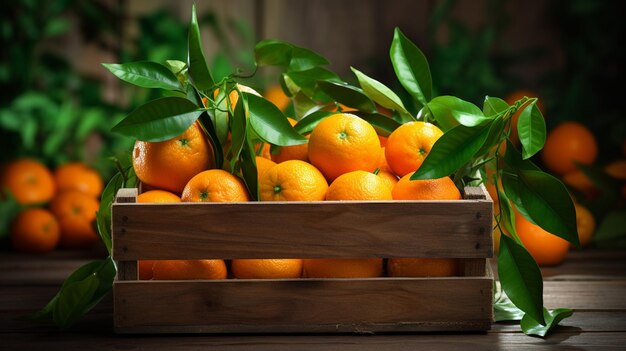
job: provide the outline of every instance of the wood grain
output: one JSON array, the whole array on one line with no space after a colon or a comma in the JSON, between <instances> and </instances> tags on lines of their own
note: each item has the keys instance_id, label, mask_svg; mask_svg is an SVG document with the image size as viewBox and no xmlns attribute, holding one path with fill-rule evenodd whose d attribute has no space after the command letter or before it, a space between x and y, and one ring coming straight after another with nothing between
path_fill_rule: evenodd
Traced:
<instances>
[{"instance_id":1,"label":"wood grain","mask_svg":"<svg viewBox=\"0 0 626 351\"><path fill-rule=\"evenodd\" d=\"M470 258L484 258L493 256L491 225L492 202L487 200L462 200L458 201L409 201L363 202L352 201L336 202L277 202L142 204L116 203L112 205L113 241L113 257L118 260L156 259L249 258L296 258L437 257Z\"/></svg>"},{"instance_id":2,"label":"wood grain","mask_svg":"<svg viewBox=\"0 0 626 351\"><path fill-rule=\"evenodd\" d=\"M114 286L115 327L118 331L143 332L216 332L221 333L244 332L352 332L363 333L385 331L487 330L491 323L492 280L488 278L371 278L364 279L240 280L204 281L154 281L116 282Z\"/></svg>"}]
</instances>

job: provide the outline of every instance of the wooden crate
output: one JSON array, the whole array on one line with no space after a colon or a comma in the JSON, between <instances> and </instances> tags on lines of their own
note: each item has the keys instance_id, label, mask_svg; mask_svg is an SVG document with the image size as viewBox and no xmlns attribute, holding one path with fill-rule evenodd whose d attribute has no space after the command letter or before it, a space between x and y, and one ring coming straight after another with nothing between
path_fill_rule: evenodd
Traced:
<instances>
[{"instance_id":1,"label":"wooden crate","mask_svg":"<svg viewBox=\"0 0 626 351\"><path fill-rule=\"evenodd\" d=\"M349 332L484 331L491 328L493 279L486 259L492 256L492 202L484 188L466 188L465 199L456 201L318 202L288 202L137 204L137 189L120 189L112 208L113 257L118 265L118 275L114 283L114 326L118 333L220 333ZM137 270L137 259L268 258L377 258L419 257L460 258L462 276L438 278L302 279L139 281Z\"/></svg>"}]
</instances>

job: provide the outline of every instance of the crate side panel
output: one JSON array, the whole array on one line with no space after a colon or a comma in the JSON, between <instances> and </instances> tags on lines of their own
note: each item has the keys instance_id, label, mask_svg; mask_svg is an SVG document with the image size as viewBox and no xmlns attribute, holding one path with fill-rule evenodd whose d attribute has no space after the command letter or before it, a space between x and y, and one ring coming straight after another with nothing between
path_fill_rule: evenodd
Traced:
<instances>
[{"instance_id":1,"label":"crate side panel","mask_svg":"<svg viewBox=\"0 0 626 351\"><path fill-rule=\"evenodd\" d=\"M419 279L404 278L396 279L383 278L377 279L272 280L179 281L116 282L114 292L114 309L116 329L121 331L154 327L156 331L165 327L175 330L180 326L180 332L207 331L224 332L319 331L331 331L325 328L334 324L334 331L366 331L459 330L454 325L463 325L471 331L470 325L485 326L491 322L492 278L441 278ZM242 327L233 330L237 325Z\"/></svg>"},{"instance_id":2,"label":"crate side panel","mask_svg":"<svg viewBox=\"0 0 626 351\"><path fill-rule=\"evenodd\" d=\"M490 201L478 200L461 200L463 201L393 202L249 203L175 204L116 204L112 205L113 237L113 255L116 260L155 259L244 258L276 258L419 257L439 257L478 258L491 257L493 253L491 229L492 205Z\"/></svg>"}]
</instances>

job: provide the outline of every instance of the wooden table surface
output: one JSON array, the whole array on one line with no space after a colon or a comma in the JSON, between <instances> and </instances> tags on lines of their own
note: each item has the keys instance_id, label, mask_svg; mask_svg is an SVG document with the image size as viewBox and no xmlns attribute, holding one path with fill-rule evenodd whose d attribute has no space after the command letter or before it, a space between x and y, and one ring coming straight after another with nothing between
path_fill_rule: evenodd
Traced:
<instances>
[{"instance_id":1,"label":"wooden table surface","mask_svg":"<svg viewBox=\"0 0 626 351\"><path fill-rule=\"evenodd\" d=\"M316 349L339 350L409 350L424 349L450 350L507 349L514 350L527 349L613 349L626 350L626 251L590 250L569 253L567 261L558 267L544 269L544 302L548 308L565 307L576 309L573 317L566 319L558 329L545 339L525 336L517 325L496 323L489 333L453 333L358 335L116 335L112 330L112 302L110 295L72 329L61 332L49 325L34 324L19 318L40 309L56 292L61 283L74 269L92 259L88 254L77 252L55 252L44 256L24 255L4 252L0 253L0 350L76 349L103 350L154 350L158 349L177 350L216 348L234 350L279 350L292 349L301 350Z\"/></svg>"}]
</instances>

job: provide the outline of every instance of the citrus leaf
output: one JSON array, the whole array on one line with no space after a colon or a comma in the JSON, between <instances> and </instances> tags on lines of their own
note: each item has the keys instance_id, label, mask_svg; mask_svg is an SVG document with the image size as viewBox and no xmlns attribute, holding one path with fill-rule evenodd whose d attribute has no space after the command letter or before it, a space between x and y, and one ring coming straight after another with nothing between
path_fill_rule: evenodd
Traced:
<instances>
[{"instance_id":1,"label":"citrus leaf","mask_svg":"<svg viewBox=\"0 0 626 351\"><path fill-rule=\"evenodd\" d=\"M388 117L378 113L372 114L364 113L360 112L356 112L355 114L369 123L374 127L378 135L382 136L387 137L396 129L402 125L394 120Z\"/></svg>"},{"instance_id":2,"label":"citrus leaf","mask_svg":"<svg viewBox=\"0 0 626 351\"><path fill-rule=\"evenodd\" d=\"M520 325L523 332L527 335L532 335L542 337L544 337L564 319L573 316L573 310L565 308L560 308L552 310L548 310L544 307L543 312L543 316L545 321L545 325L540 324L528 314L521 319Z\"/></svg>"},{"instance_id":3,"label":"citrus leaf","mask_svg":"<svg viewBox=\"0 0 626 351\"><path fill-rule=\"evenodd\" d=\"M499 149L499 146L506 134L504 134L507 123L505 119L501 117L496 115L492 122L489 130L489 134L484 144L481 148L477 153L477 155L482 155L488 153L491 155L495 155L495 151L497 146Z\"/></svg>"},{"instance_id":4,"label":"citrus leaf","mask_svg":"<svg viewBox=\"0 0 626 351\"><path fill-rule=\"evenodd\" d=\"M540 111L535 102L525 107L521 113L517 125L519 138L523 148L523 159L527 159L531 157L543 148L546 138L546 128L544 119Z\"/></svg>"},{"instance_id":5,"label":"citrus leaf","mask_svg":"<svg viewBox=\"0 0 626 351\"><path fill-rule=\"evenodd\" d=\"M485 117L483 113L476 105L453 96L439 96L428 102L428 107L432 115L444 132L453 128L460 124L469 127L478 126L491 120L493 118Z\"/></svg>"},{"instance_id":6,"label":"citrus leaf","mask_svg":"<svg viewBox=\"0 0 626 351\"><path fill-rule=\"evenodd\" d=\"M297 145L307 143L308 139L296 132L282 112L272 103L261 97L247 93L243 93L247 98L249 113L249 120L253 130L261 139L274 145L285 146Z\"/></svg>"},{"instance_id":7,"label":"citrus leaf","mask_svg":"<svg viewBox=\"0 0 626 351\"><path fill-rule=\"evenodd\" d=\"M495 322L510 321L518 321L522 319L525 313L512 303L504 291L502 291L500 281L495 281L494 303L493 307L494 313L494 318Z\"/></svg>"},{"instance_id":8,"label":"citrus leaf","mask_svg":"<svg viewBox=\"0 0 626 351\"><path fill-rule=\"evenodd\" d=\"M189 74L193 82L198 89L205 92L212 88L214 84L214 81L209 70L203 51L196 11L195 3L192 7L192 13L188 36L188 46L187 65Z\"/></svg>"},{"instance_id":9,"label":"citrus leaf","mask_svg":"<svg viewBox=\"0 0 626 351\"><path fill-rule=\"evenodd\" d=\"M507 232L519 243L521 242L517 234L516 229L516 225L515 214L513 209L509 201L509 199L504 192L503 189L498 189L498 193L499 199L498 203L500 207L500 222L504 227Z\"/></svg>"},{"instance_id":10,"label":"citrus leaf","mask_svg":"<svg viewBox=\"0 0 626 351\"><path fill-rule=\"evenodd\" d=\"M316 104L313 100L300 91L298 91L295 95L293 99L295 113L298 118L302 118L312 113L319 111L325 106Z\"/></svg>"},{"instance_id":11,"label":"citrus leaf","mask_svg":"<svg viewBox=\"0 0 626 351\"><path fill-rule=\"evenodd\" d=\"M248 136L245 140L240 155L240 164L244 182L250 194L253 201L259 200L258 177L256 163L256 156L254 151L254 147L251 141L253 130L247 127Z\"/></svg>"},{"instance_id":12,"label":"citrus leaf","mask_svg":"<svg viewBox=\"0 0 626 351\"><path fill-rule=\"evenodd\" d=\"M289 65L289 71L301 71L311 69L315 67L323 65L326 65L330 62L322 56L308 49L292 45L292 50L291 59Z\"/></svg>"},{"instance_id":13,"label":"citrus leaf","mask_svg":"<svg viewBox=\"0 0 626 351\"><path fill-rule=\"evenodd\" d=\"M310 98L313 98L317 90L317 81L320 80L337 82L341 82L341 79L334 73L322 67L316 67L303 71L298 71L288 72L284 74L289 78L289 83L297 85L297 90L292 85L289 90L295 92L300 90Z\"/></svg>"},{"instance_id":14,"label":"citrus leaf","mask_svg":"<svg viewBox=\"0 0 626 351\"><path fill-rule=\"evenodd\" d=\"M1 202L0 200L0 239L3 239L9 236L10 228L11 223L15 217L22 209L22 207L16 200L9 190L0 188L0 193L3 197Z\"/></svg>"},{"instance_id":15,"label":"citrus leaf","mask_svg":"<svg viewBox=\"0 0 626 351\"><path fill-rule=\"evenodd\" d=\"M367 113L376 113L377 109L374 103L361 89L345 84L326 81L318 81L317 83L321 90L336 101L348 107L351 107Z\"/></svg>"},{"instance_id":16,"label":"citrus leaf","mask_svg":"<svg viewBox=\"0 0 626 351\"><path fill-rule=\"evenodd\" d=\"M507 102L499 98L495 97L486 96L483 105L483 112L485 116L493 116L501 113L505 111L510 107Z\"/></svg>"},{"instance_id":17,"label":"citrus leaf","mask_svg":"<svg viewBox=\"0 0 626 351\"><path fill-rule=\"evenodd\" d=\"M111 179L107 184L101 195L100 205L96 215L96 222L98 230L98 233L108 252L110 255L112 246L111 237L111 205L117 192L123 185L123 179L122 174L118 172Z\"/></svg>"},{"instance_id":18,"label":"citrus leaf","mask_svg":"<svg viewBox=\"0 0 626 351\"><path fill-rule=\"evenodd\" d=\"M255 45L255 59L257 66L282 66L286 68L291 60L292 48L290 44L277 40L263 40Z\"/></svg>"},{"instance_id":19,"label":"citrus leaf","mask_svg":"<svg viewBox=\"0 0 626 351\"><path fill-rule=\"evenodd\" d=\"M223 149L216 132L212 120L208 111L205 111L205 113L201 114L199 118L200 124L204 129L208 136L209 141L212 145L214 157L214 161L217 168L222 168L224 161L224 154Z\"/></svg>"},{"instance_id":20,"label":"citrus leaf","mask_svg":"<svg viewBox=\"0 0 626 351\"><path fill-rule=\"evenodd\" d=\"M116 125L112 129L112 131L144 141L154 142L167 140L179 135L185 131L195 122L202 112L194 103L185 98L175 97L166 97L151 101L141 106L132 112Z\"/></svg>"},{"instance_id":21,"label":"citrus leaf","mask_svg":"<svg viewBox=\"0 0 626 351\"><path fill-rule=\"evenodd\" d=\"M229 128L231 135L231 144L228 150L226 157L229 167L229 173L237 174L235 166L239 161L241 151L246 139L247 134L246 133L247 126L246 115L246 96L239 98L236 105L231 107L234 111L232 118L229 119ZM236 90L239 95L240 91Z\"/></svg>"},{"instance_id":22,"label":"citrus leaf","mask_svg":"<svg viewBox=\"0 0 626 351\"><path fill-rule=\"evenodd\" d=\"M482 126L470 127L460 125L444 133L435 143L424 161L418 170L411 176L410 180L425 179L434 179L448 176L467 164L483 145L489 134L490 124L486 124Z\"/></svg>"},{"instance_id":23,"label":"citrus leaf","mask_svg":"<svg viewBox=\"0 0 626 351\"><path fill-rule=\"evenodd\" d=\"M157 88L169 90L179 90L183 88L173 72L160 63L148 61L135 62L120 64L101 64L107 69L116 76L122 80L140 87L147 88Z\"/></svg>"},{"instance_id":24,"label":"citrus leaf","mask_svg":"<svg viewBox=\"0 0 626 351\"><path fill-rule=\"evenodd\" d=\"M427 59L421 51L401 32L399 28L395 28L394 35L390 50L390 56L395 73L403 87L409 92L409 94L423 106L430 101L432 92L432 79Z\"/></svg>"},{"instance_id":25,"label":"citrus leaf","mask_svg":"<svg viewBox=\"0 0 626 351\"><path fill-rule=\"evenodd\" d=\"M579 242L577 230L575 209L570 196L562 182L550 174L535 170L506 170L503 177L503 184L507 196L515 202L522 215L548 232L562 238L579 248Z\"/></svg>"},{"instance_id":26,"label":"citrus leaf","mask_svg":"<svg viewBox=\"0 0 626 351\"><path fill-rule=\"evenodd\" d=\"M339 112L321 111L316 111L306 116L297 123L294 127L295 130L302 135L310 133L320 121L326 118Z\"/></svg>"},{"instance_id":27,"label":"citrus leaf","mask_svg":"<svg viewBox=\"0 0 626 351\"><path fill-rule=\"evenodd\" d=\"M384 107L398 112L402 114L411 116L411 115L404 106L400 98L389 88L380 82L366 75L353 67L351 69L357 77L360 85L366 95L375 102Z\"/></svg>"},{"instance_id":28,"label":"citrus leaf","mask_svg":"<svg viewBox=\"0 0 626 351\"><path fill-rule=\"evenodd\" d=\"M540 269L532 257L523 246L519 245L509 237L502 234L500 244L500 251L498 257L498 265L499 277L502 288L513 303L520 309L540 323L546 325L543 316L543 283Z\"/></svg>"},{"instance_id":29,"label":"citrus leaf","mask_svg":"<svg viewBox=\"0 0 626 351\"><path fill-rule=\"evenodd\" d=\"M257 66L279 66L292 71L304 71L318 66L325 65L329 63L324 57L308 49L296 46L287 42L276 40L264 40L255 45L255 59Z\"/></svg>"}]
</instances>

